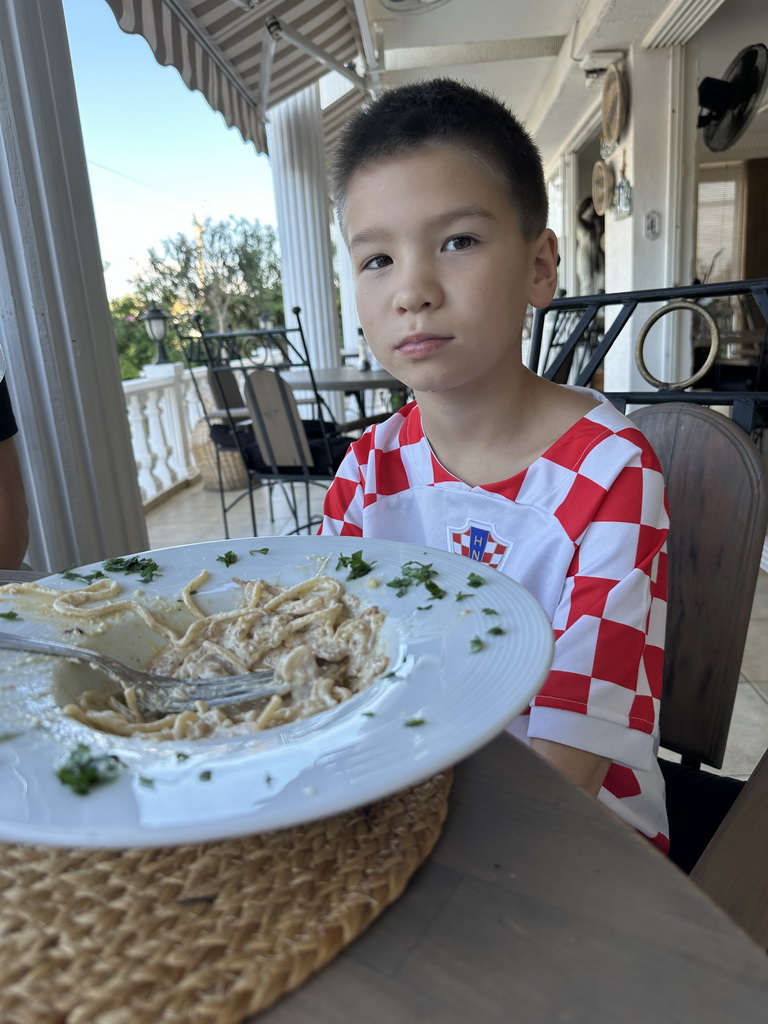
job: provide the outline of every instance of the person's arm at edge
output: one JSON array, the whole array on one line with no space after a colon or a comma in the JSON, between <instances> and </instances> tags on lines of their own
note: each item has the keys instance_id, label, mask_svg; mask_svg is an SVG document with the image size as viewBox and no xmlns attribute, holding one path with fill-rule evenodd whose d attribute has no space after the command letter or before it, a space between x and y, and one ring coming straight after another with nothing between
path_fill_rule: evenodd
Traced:
<instances>
[{"instance_id":1,"label":"person's arm at edge","mask_svg":"<svg viewBox=\"0 0 768 1024\"><path fill-rule=\"evenodd\" d=\"M28 509L20 464L14 438L10 437L0 442L0 567L8 569L18 569L22 563L29 542Z\"/></svg>"}]
</instances>

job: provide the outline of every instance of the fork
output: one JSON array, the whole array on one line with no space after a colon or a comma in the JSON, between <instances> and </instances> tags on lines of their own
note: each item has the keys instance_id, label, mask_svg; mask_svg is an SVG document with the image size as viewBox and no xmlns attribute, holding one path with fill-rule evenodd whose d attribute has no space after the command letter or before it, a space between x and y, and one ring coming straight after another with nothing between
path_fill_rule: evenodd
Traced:
<instances>
[{"instance_id":1,"label":"fork","mask_svg":"<svg viewBox=\"0 0 768 1024\"><path fill-rule=\"evenodd\" d=\"M267 696L286 694L290 689L290 684L276 682L272 668L239 675L197 679L173 678L130 668L117 660L99 652L62 643L38 640L0 632L0 649L28 652L79 660L94 668L100 668L124 686L134 688L139 707L144 711L156 715L175 714L195 708L195 702L201 700L211 707L230 705Z\"/></svg>"}]
</instances>

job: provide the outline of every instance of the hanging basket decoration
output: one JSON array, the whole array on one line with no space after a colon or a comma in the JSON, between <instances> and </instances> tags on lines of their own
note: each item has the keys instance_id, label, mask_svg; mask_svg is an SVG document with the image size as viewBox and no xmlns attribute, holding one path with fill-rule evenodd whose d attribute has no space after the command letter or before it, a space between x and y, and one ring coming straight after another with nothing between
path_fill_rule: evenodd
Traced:
<instances>
[{"instance_id":1,"label":"hanging basket decoration","mask_svg":"<svg viewBox=\"0 0 768 1024\"><path fill-rule=\"evenodd\" d=\"M622 73L616 64L610 64L606 71L603 84L602 101L602 139L606 147L615 147L618 143L628 115L628 102L626 82Z\"/></svg>"},{"instance_id":2,"label":"hanging basket decoration","mask_svg":"<svg viewBox=\"0 0 768 1024\"><path fill-rule=\"evenodd\" d=\"M592 198L595 210L598 215L604 216L613 203L614 183L614 175L609 165L602 160L598 160L594 165L592 175Z\"/></svg>"}]
</instances>

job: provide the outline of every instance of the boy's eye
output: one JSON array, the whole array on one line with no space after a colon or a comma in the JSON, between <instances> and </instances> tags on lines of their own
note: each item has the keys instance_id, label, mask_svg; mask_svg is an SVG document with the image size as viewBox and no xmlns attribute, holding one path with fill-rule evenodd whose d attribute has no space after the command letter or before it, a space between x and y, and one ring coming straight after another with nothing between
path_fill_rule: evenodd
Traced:
<instances>
[{"instance_id":1,"label":"boy's eye","mask_svg":"<svg viewBox=\"0 0 768 1024\"><path fill-rule=\"evenodd\" d=\"M471 247L475 244L475 239L467 235L459 235L449 238L445 243L443 248L447 251L457 251L467 249Z\"/></svg>"},{"instance_id":2,"label":"boy's eye","mask_svg":"<svg viewBox=\"0 0 768 1024\"><path fill-rule=\"evenodd\" d=\"M380 254L367 259L362 265L362 270L373 269L379 269L390 264L392 262L390 257Z\"/></svg>"}]
</instances>

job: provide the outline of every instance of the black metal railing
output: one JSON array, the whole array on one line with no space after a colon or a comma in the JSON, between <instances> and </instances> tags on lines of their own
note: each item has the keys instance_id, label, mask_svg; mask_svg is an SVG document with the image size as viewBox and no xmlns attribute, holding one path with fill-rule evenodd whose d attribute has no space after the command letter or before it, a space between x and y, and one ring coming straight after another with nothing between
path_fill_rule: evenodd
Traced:
<instances>
[{"instance_id":1,"label":"black metal railing","mask_svg":"<svg viewBox=\"0 0 768 1024\"><path fill-rule=\"evenodd\" d=\"M692 391L688 381L673 384L657 381L638 363L644 376L656 385L656 391L605 392L622 411L628 404L654 404L665 401L685 401L705 405L720 404L733 407L733 421L751 434L761 427L763 413L768 404L768 277L751 280L593 295L555 298L547 308L535 311L528 360L528 367L548 379L564 382L570 374L575 384L585 386L591 382L606 356L636 310L644 304L668 303L673 308L683 308L707 315L707 301L738 296L745 320L754 322L761 314L763 322L755 328L763 333L758 352L738 388L714 387ZM603 328L601 320L607 307L620 307L608 329ZM549 317L554 320L541 368L545 323ZM716 361L719 336L716 326L711 332L711 363ZM698 371L691 380L703 380L705 375Z\"/></svg>"}]
</instances>

